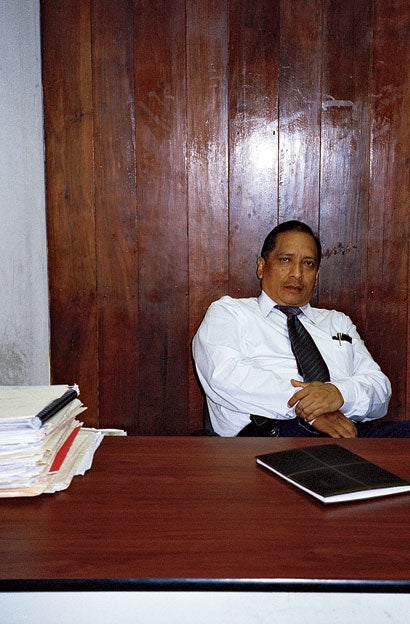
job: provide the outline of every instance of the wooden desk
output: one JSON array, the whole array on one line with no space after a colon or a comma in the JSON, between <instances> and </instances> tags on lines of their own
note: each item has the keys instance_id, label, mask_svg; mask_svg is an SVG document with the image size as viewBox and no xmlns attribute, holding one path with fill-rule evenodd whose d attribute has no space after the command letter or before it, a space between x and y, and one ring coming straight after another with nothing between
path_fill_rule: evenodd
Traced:
<instances>
[{"instance_id":1,"label":"wooden desk","mask_svg":"<svg viewBox=\"0 0 410 624\"><path fill-rule=\"evenodd\" d=\"M83 477L76 477L65 492L28 499L1 499L0 548L0 591L36 590L122 590L179 589L253 591L354 591L410 592L410 494L326 507L255 464L255 454L322 442L324 440L293 439L128 437L105 439L95 455L92 469ZM350 440L339 443L410 480L410 442L406 440Z\"/></svg>"}]
</instances>

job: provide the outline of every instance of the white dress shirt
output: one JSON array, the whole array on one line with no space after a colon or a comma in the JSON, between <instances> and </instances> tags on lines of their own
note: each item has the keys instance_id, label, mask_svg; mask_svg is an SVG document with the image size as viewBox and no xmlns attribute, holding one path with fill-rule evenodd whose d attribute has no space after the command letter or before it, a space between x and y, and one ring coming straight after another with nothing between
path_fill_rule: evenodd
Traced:
<instances>
[{"instance_id":1,"label":"white dress shirt","mask_svg":"<svg viewBox=\"0 0 410 624\"><path fill-rule=\"evenodd\" d=\"M211 304L193 340L193 355L199 379L206 395L212 424L216 432L223 436L234 436L249 423L249 415L254 414L277 419L295 418L295 409L287 406L288 400L298 389L291 386L290 379L301 380L289 342L286 316L274 307L274 303L263 290L259 297L236 299L226 296ZM370 355L350 318L339 311L313 308L309 304L301 308L303 312L299 318L313 338L329 368L330 380L341 392L345 403L339 410L354 421L365 421L383 417L386 413L391 394L390 382Z\"/></svg>"}]
</instances>

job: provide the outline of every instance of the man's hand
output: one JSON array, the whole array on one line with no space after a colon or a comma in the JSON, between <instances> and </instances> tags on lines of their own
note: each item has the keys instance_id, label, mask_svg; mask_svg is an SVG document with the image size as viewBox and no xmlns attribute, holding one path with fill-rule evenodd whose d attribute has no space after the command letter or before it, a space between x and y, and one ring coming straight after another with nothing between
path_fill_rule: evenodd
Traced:
<instances>
[{"instance_id":1,"label":"man's hand","mask_svg":"<svg viewBox=\"0 0 410 624\"><path fill-rule=\"evenodd\" d=\"M353 422L342 414L339 409L343 404L344 400L339 390L333 384L318 382L302 382L292 379L291 382L295 388L301 388L291 398L288 403L289 408L295 406L295 411L296 415L312 425L313 428L334 438L350 438L357 437L357 430Z\"/></svg>"},{"instance_id":2,"label":"man's hand","mask_svg":"<svg viewBox=\"0 0 410 624\"><path fill-rule=\"evenodd\" d=\"M292 379L291 382L295 388L301 388L291 398L288 402L289 407L295 406L295 414L308 422L317 418L321 415L338 411L344 402L343 397L337 387L330 383L325 383L317 381L313 382L302 382Z\"/></svg>"},{"instance_id":3,"label":"man's hand","mask_svg":"<svg viewBox=\"0 0 410 624\"><path fill-rule=\"evenodd\" d=\"M357 430L353 422L338 411L334 412L323 414L317 418L311 426L317 430L328 435L333 438L353 438L358 436Z\"/></svg>"}]
</instances>

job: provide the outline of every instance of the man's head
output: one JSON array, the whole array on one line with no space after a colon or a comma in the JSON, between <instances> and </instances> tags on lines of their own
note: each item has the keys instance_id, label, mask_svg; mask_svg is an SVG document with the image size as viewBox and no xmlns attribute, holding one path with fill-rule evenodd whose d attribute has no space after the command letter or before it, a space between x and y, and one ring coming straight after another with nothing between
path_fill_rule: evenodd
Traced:
<instances>
[{"instance_id":1,"label":"man's head","mask_svg":"<svg viewBox=\"0 0 410 624\"><path fill-rule=\"evenodd\" d=\"M309 226L299 221L289 221L278 225L269 233L264 242L260 256L257 262L257 274L261 281L263 290L279 305L296 306L303 306L309 301L315 287L321 259L321 247L320 242Z\"/></svg>"}]
</instances>

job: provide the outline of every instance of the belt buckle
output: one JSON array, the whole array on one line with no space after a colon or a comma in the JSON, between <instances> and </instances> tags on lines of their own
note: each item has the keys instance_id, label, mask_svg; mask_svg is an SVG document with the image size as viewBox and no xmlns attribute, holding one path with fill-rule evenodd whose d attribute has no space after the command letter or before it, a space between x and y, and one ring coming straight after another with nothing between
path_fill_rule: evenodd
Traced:
<instances>
[{"instance_id":1,"label":"belt buckle","mask_svg":"<svg viewBox=\"0 0 410 624\"><path fill-rule=\"evenodd\" d=\"M250 415L250 419L257 428L260 436L267 437L279 437L280 431L277 421L264 417L256 415Z\"/></svg>"}]
</instances>

